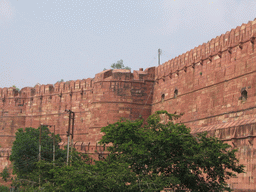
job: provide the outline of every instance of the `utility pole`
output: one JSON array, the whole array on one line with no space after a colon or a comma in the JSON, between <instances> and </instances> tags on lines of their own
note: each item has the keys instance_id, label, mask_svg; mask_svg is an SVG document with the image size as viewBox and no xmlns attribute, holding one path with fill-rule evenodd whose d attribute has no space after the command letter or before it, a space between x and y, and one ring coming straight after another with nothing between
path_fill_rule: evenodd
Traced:
<instances>
[{"instance_id":1,"label":"utility pole","mask_svg":"<svg viewBox=\"0 0 256 192\"><path fill-rule=\"evenodd\" d=\"M67 150L67 165L68 167L69 157L69 148L70 134L70 130L71 116L71 111L69 110L64 110L69 113L69 117L68 128L67 135L68 139Z\"/></svg>"},{"instance_id":2,"label":"utility pole","mask_svg":"<svg viewBox=\"0 0 256 192\"><path fill-rule=\"evenodd\" d=\"M69 119L68 128L67 135L68 139L67 152L67 166L69 162L69 149L70 145L69 147L70 137L70 132L71 118L72 118L72 132L71 136L72 134L71 141L71 152L72 154L73 140L74 125L74 121L75 113L70 110L64 110L69 113ZM71 116L72 113L72 117Z\"/></svg>"},{"instance_id":3,"label":"utility pole","mask_svg":"<svg viewBox=\"0 0 256 192\"><path fill-rule=\"evenodd\" d=\"M73 143L74 129L74 123L75 113L71 111L72 115L72 129L71 142L71 154L70 161L71 159L70 163L72 164L72 153L73 149L72 151L73 147Z\"/></svg>"},{"instance_id":4,"label":"utility pole","mask_svg":"<svg viewBox=\"0 0 256 192\"><path fill-rule=\"evenodd\" d=\"M56 165L54 164L55 160L55 125L43 125L49 127L54 127L53 140L53 165Z\"/></svg>"},{"instance_id":5,"label":"utility pole","mask_svg":"<svg viewBox=\"0 0 256 192\"><path fill-rule=\"evenodd\" d=\"M41 142L42 128L42 123L40 126L39 140L39 163L41 160ZM40 184L41 180L40 182L41 178L41 174L39 173L39 190L40 188ZM42 171L40 169L40 165L39 168L39 172Z\"/></svg>"},{"instance_id":6,"label":"utility pole","mask_svg":"<svg viewBox=\"0 0 256 192\"><path fill-rule=\"evenodd\" d=\"M53 165L55 165L55 125L53 125L54 127L53 141Z\"/></svg>"},{"instance_id":7,"label":"utility pole","mask_svg":"<svg viewBox=\"0 0 256 192\"><path fill-rule=\"evenodd\" d=\"M39 140L39 161L41 161L41 140L42 128L42 124L40 127Z\"/></svg>"},{"instance_id":8,"label":"utility pole","mask_svg":"<svg viewBox=\"0 0 256 192\"><path fill-rule=\"evenodd\" d=\"M160 64L160 56L162 51L159 47L158 52L158 67Z\"/></svg>"}]
</instances>

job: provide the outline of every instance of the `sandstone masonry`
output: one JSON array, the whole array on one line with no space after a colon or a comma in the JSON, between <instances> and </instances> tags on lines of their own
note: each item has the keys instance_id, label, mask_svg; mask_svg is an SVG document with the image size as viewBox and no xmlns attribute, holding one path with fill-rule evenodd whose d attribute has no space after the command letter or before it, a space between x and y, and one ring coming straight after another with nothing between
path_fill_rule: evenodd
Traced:
<instances>
[{"instance_id":1,"label":"sandstone masonry","mask_svg":"<svg viewBox=\"0 0 256 192\"><path fill-rule=\"evenodd\" d=\"M0 146L1 144L0 170L10 163L8 160L11 150L12 143L15 139L15 133L18 128L32 127L36 128L43 124L56 125L56 134L60 134L63 139L61 146L66 145L67 141L66 135L68 124L68 115L64 109L69 109L75 112L74 146L80 151L92 154L97 158L96 149L104 153L104 147L97 144L101 137L100 128L116 121L122 117L134 120L141 117L146 118L157 110L166 110L171 113L185 113L178 121L187 125L193 133L208 131L210 135L214 135L233 146L239 149L237 155L241 163L246 165L245 173L229 181L231 187L237 191L256 190L256 69L256 48L255 44L256 30L256 20L242 25L195 48L157 67L149 68L145 70L141 69L132 73L128 70L107 70L97 74L94 78L58 83L54 85L38 85L34 87L25 87L19 92L12 88L0 88Z\"/></svg>"}]
</instances>

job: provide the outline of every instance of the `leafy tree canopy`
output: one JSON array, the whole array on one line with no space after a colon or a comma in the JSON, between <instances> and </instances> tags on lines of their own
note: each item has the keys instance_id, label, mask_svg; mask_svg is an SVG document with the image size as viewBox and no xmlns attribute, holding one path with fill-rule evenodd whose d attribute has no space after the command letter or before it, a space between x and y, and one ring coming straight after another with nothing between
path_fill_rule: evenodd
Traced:
<instances>
[{"instance_id":1,"label":"leafy tree canopy","mask_svg":"<svg viewBox=\"0 0 256 192\"><path fill-rule=\"evenodd\" d=\"M13 87L18 91L20 91L19 87L18 89L15 85L11 86Z\"/></svg>"},{"instance_id":2,"label":"leafy tree canopy","mask_svg":"<svg viewBox=\"0 0 256 192\"><path fill-rule=\"evenodd\" d=\"M102 161L95 161L95 164L87 164L84 162L77 163L80 162L75 163L73 161L72 166L61 165L56 166L48 172L53 175L53 179L43 185L46 191L58 191L62 192L79 191L95 192L96 191L100 192L117 191L115 192L124 191L138 191L137 187L133 185L129 185L126 183L131 182L136 183L136 174L132 172L128 168L128 164L115 161L116 162L109 163ZM134 190L134 186L136 190Z\"/></svg>"},{"instance_id":3,"label":"leafy tree canopy","mask_svg":"<svg viewBox=\"0 0 256 192\"><path fill-rule=\"evenodd\" d=\"M7 181L7 179L10 178L10 174L8 169L6 166L3 170L2 174L1 172L0 174L2 178L6 183Z\"/></svg>"},{"instance_id":4,"label":"leafy tree canopy","mask_svg":"<svg viewBox=\"0 0 256 192\"><path fill-rule=\"evenodd\" d=\"M118 61L117 62L112 64L111 67L113 69L129 69L130 71L131 68L127 66L124 66L123 61L122 59ZM106 70L106 68L103 69Z\"/></svg>"},{"instance_id":5,"label":"leafy tree canopy","mask_svg":"<svg viewBox=\"0 0 256 192\"><path fill-rule=\"evenodd\" d=\"M207 137L207 133L192 135L189 128L182 124L175 124L170 120L179 116L170 114L166 111L159 111L149 117L145 126L143 120L131 121L120 121L102 128L101 130L105 133L100 143L105 144L111 143L113 147L109 147L110 154L107 159L108 162L113 162L120 161L128 163L131 168L132 172L136 173L138 177L137 181L141 190L154 191L160 191L165 187L179 190L189 189L193 191L217 191L230 190L226 182L226 180L238 173L244 172L244 166L239 164L238 160L235 155L236 149L231 149L231 146L214 137ZM160 118L163 114L168 117L170 121L163 123Z\"/></svg>"},{"instance_id":6,"label":"leafy tree canopy","mask_svg":"<svg viewBox=\"0 0 256 192\"><path fill-rule=\"evenodd\" d=\"M192 135L189 128L182 124L173 124L172 119L179 118L180 115L170 114L166 111L158 111L148 118L146 123L141 120L132 121L126 120L121 120L115 123L102 128L101 131L105 133L99 144L113 144L108 148L109 154L104 161L95 161L91 165L87 155L79 153L74 149L72 153L71 165L67 166L64 160L66 156L60 151L54 166L51 160L51 156L47 156L43 151L51 151L51 146L46 145L52 141L49 135L49 130L45 127L42 134L46 139L44 144L42 144L42 161L38 163L36 158L38 154L38 141L39 129L26 128L25 132L20 128L17 134L11 158L14 162L14 169L19 177L24 179L16 180L28 183L25 191L38 189L38 179L40 174L41 182L41 190L48 191L58 191L62 192L71 191L97 191L101 192L116 191L160 191L166 188L171 188L176 191L188 190L201 192L210 191L230 191L226 181L237 174L244 172L244 166L239 164L238 160L235 155L236 149L232 149L230 145L226 144L214 137L207 137L206 133ZM166 122L162 121L162 116L168 117L170 121ZM20 149L22 152L18 153Z\"/></svg>"},{"instance_id":7,"label":"leafy tree canopy","mask_svg":"<svg viewBox=\"0 0 256 192\"><path fill-rule=\"evenodd\" d=\"M24 131L21 127L16 133L16 139L13 143L12 152L10 156L10 160L13 164L13 173L17 175L18 178L27 179L31 179L33 180L31 175L37 168L35 163L38 162L39 150L39 134L40 128L36 129L32 128L25 128ZM46 126L42 126L41 145L41 159L46 161L51 162L53 158L53 135L51 135L49 130ZM65 157L65 151L59 149L58 143L62 140L59 135L55 135L56 159L63 158Z\"/></svg>"},{"instance_id":8,"label":"leafy tree canopy","mask_svg":"<svg viewBox=\"0 0 256 192\"><path fill-rule=\"evenodd\" d=\"M25 191L37 191L39 187L37 182L40 174L41 182L41 191L48 191L69 192L73 191L102 192L106 192L110 191L114 192L125 191L140 191L136 182L137 178L135 173L131 172L131 171L128 167L128 163L119 161L110 162L100 161L95 161L94 164L91 164L87 155L78 153L75 149L72 153L72 165L67 166L65 161L58 160L56 161L54 167L53 164L45 161L44 160L36 163L38 170L33 172L33 176L36 182L28 180L22 179L17 179L12 183L16 186L24 186L21 188Z\"/></svg>"},{"instance_id":9,"label":"leafy tree canopy","mask_svg":"<svg viewBox=\"0 0 256 192\"><path fill-rule=\"evenodd\" d=\"M7 187L2 185L0 185L0 191L3 192L9 192L11 190Z\"/></svg>"},{"instance_id":10,"label":"leafy tree canopy","mask_svg":"<svg viewBox=\"0 0 256 192\"><path fill-rule=\"evenodd\" d=\"M58 82L59 83L64 82L64 79L60 79L62 80L55 82L57 83Z\"/></svg>"}]
</instances>

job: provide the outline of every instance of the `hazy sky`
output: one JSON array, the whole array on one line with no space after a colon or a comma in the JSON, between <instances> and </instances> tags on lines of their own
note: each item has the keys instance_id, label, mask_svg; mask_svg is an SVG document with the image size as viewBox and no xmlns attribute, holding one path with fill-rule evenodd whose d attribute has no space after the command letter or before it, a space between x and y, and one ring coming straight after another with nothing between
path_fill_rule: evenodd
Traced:
<instances>
[{"instance_id":1,"label":"hazy sky","mask_svg":"<svg viewBox=\"0 0 256 192\"><path fill-rule=\"evenodd\" d=\"M66 81L71 80L84 79L89 77L93 78L95 74L100 72L105 68L110 68L111 64L123 58L124 66L129 66L134 70L151 67L157 65L157 52L158 48L162 49L161 63L167 61L211 39L255 18L256 0L127 0L4 0L0 0L0 87L9 87L15 85L20 88L37 84L53 84L62 79Z\"/></svg>"}]
</instances>

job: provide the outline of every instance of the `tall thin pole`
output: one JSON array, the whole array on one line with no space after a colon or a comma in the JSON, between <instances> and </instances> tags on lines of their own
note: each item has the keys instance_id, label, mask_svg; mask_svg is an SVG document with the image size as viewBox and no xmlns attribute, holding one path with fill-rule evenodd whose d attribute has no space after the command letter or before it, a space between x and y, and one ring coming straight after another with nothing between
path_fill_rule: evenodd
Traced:
<instances>
[{"instance_id":1,"label":"tall thin pole","mask_svg":"<svg viewBox=\"0 0 256 192\"><path fill-rule=\"evenodd\" d=\"M70 130L71 116L71 112L69 109L68 113L69 111L69 117L68 130L67 135L68 139L67 152L67 164L68 166L69 158L69 148L70 134Z\"/></svg>"},{"instance_id":2,"label":"tall thin pole","mask_svg":"<svg viewBox=\"0 0 256 192\"><path fill-rule=\"evenodd\" d=\"M41 161L41 140L42 128L42 124L40 127L39 140L39 161Z\"/></svg>"},{"instance_id":3,"label":"tall thin pole","mask_svg":"<svg viewBox=\"0 0 256 192\"><path fill-rule=\"evenodd\" d=\"M53 136L54 134L53 141L53 165L55 165L55 124L54 126L54 132Z\"/></svg>"},{"instance_id":4,"label":"tall thin pole","mask_svg":"<svg viewBox=\"0 0 256 192\"><path fill-rule=\"evenodd\" d=\"M71 150L70 163L72 163L72 153L73 149L72 151L73 147L73 143L74 129L74 122L75 114L76 113L72 112L72 129L71 142Z\"/></svg>"},{"instance_id":5,"label":"tall thin pole","mask_svg":"<svg viewBox=\"0 0 256 192\"><path fill-rule=\"evenodd\" d=\"M158 65L160 65L160 61L161 49L158 49Z\"/></svg>"},{"instance_id":6,"label":"tall thin pole","mask_svg":"<svg viewBox=\"0 0 256 192\"><path fill-rule=\"evenodd\" d=\"M40 125L40 129L39 138L39 163L41 160L41 139L42 129L42 125ZM39 173L39 189L40 187L41 174ZM39 167L39 172L40 172L40 165Z\"/></svg>"}]
</instances>

